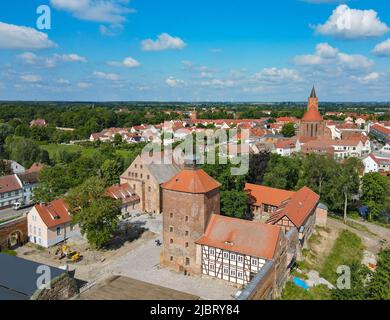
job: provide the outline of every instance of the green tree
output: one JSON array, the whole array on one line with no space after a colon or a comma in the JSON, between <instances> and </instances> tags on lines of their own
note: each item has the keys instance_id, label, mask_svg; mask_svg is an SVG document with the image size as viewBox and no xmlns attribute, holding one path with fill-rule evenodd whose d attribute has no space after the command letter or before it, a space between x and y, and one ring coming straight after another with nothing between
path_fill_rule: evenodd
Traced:
<instances>
[{"instance_id":1,"label":"green tree","mask_svg":"<svg viewBox=\"0 0 390 320\"><path fill-rule=\"evenodd\" d=\"M270 187L289 190L295 190L297 184L299 179L299 175L301 163L299 158L295 156L291 157L283 157L276 154L272 154L265 174L263 184Z\"/></svg>"},{"instance_id":2,"label":"green tree","mask_svg":"<svg viewBox=\"0 0 390 320\"><path fill-rule=\"evenodd\" d=\"M44 167L41 171L38 178L39 182L38 187L34 188L33 195L34 200L38 202L49 202L54 200L64 195L73 185L73 181L68 178L68 174L67 169L64 165L56 165L53 167Z\"/></svg>"},{"instance_id":3,"label":"green tree","mask_svg":"<svg viewBox=\"0 0 390 320\"><path fill-rule=\"evenodd\" d=\"M295 125L292 123L288 123L282 126L281 134L285 137L293 137L295 134Z\"/></svg>"},{"instance_id":4,"label":"green tree","mask_svg":"<svg viewBox=\"0 0 390 320\"><path fill-rule=\"evenodd\" d=\"M3 176L12 174L13 172L12 173L11 163L5 160L1 159L0 160L0 176Z\"/></svg>"},{"instance_id":5,"label":"green tree","mask_svg":"<svg viewBox=\"0 0 390 320\"><path fill-rule=\"evenodd\" d=\"M250 154L249 165L249 170L246 179L248 183L258 184L262 184L263 182L264 175L266 171L269 159L270 159L270 153L268 152L262 152L258 154Z\"/></svg>"},{"instance_id":6,"label":"green tree","mask_svg":"<svg viewBox=\"0 0 390 320\"><path fill-rule=\"evenodd\" d=\"M361 200L364 204L368 206L370 215L368 219L377 219L385 210L389 208L390 204L390 178L384 177L378 173L369 173L364 175L362 179L362 195Z\"/></svg>"},{"instance_id":7,"label":"green tree","mask_svg":"<svg viewBox=\"0 0 390 320\"><path fill-rule=\"evenodd\" d=\"M221 191L221 213L224 215L237 218L246 218L246 216L248 205L248 196L245 192L241 191L232 190L230 191Z\"/></svg>"},{"instance_id":8,"label":"green tree","mask_svg":"<svg viewBox=\"0 0 390 320\"><path fill-rule=\"evenodd\" d=\"M25 167L29 167L35 162L40 162L44 157L42 151L39 147L33 140L22 137L12 136L6 137L5 145L5 149L7 153L9 158L21 164Z\"/></svg>"},{"instance_id":9,"label":"green tree","mask_svg":"<svg viewBox=\"0 0 390 320\"><path fill-rule=\"evenodd\" d=\"M122 137L118 132L116 135L115 133L114 140L114 144L117 146L121 144L122 142Z\"/></svg>"},{"instance_id":10,"label":"green tree","mask_svg":"<svg viewBox=\"0 0 390 320\"><path fill-rule=\"evenodd\" d=\"M371 280L368 285L368 294L367 298L375 300L390 300L390 248L382 249L378 255L377 267L375 271L372 276Z\"/></svg>"},{"instance_id":11,"label":"green tree","mask_svg":"<svg viewBox=\"0 0 390 320\"><path fill-rule=\"evenodd\" d=\"M106 186L110 186L114 184L119 183L119 178L123 171L123 163L122 159L118 158L119 159L111 160L105 160L100 169L101 173L101 176L105 182Z\"/></svg>"},{"instance_id":12,"label":"green tree","mask_svg":"<svg viewBox=\"0 0 390 320\"><path fill-rule=\"evenodd\" d=\"M91 246L95 248L100 249L112 238L117 226L121 209L121 202L108 197L105 193L105 184L103 180L96 177L92 177L85 181L84 183L70 191L65 200L69 205L70 211L73 216L73 222L78 223L82 234L86 236Z\"/></svg>"}]
</instances>

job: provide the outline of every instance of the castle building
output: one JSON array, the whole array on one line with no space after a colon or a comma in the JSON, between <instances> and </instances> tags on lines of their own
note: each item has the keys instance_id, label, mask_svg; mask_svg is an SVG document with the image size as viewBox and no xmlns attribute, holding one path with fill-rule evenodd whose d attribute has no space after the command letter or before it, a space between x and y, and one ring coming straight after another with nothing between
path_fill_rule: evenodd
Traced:
<instances>
[{"instance_id":1,"label":"castle building","mask_svg":"<svg viewBox=\"0 0 390 320\"><path fill-rule=\"evenodd\" d=\"M163 266L188 275L195 274L201 274L201 266L196 263L197 251L195 241L199 239L205 232L209 221L212 215L220 213L220 195L219 191L220 185L217 181L212 178L203 170L196 166L196 161L186 161L184 169L167 182L162 184L163 194L163 247L161 261L161 265Z\"/></svg>"},{"instance_id":2,"label":"castle building","mask_svg":"<svg viewBox=\"0 0 390 320\"><path fill-rule=\"evenodd\" d=\"M319 111L318 105L318 99L315 88L313 87L310 96L308 99L308 105L307 110L300 122L299 135L298 135L301 142L304 141L308 141L317 139L319 137L325 137L326 126L325 122Z\"/></svg>"}]
</instances>

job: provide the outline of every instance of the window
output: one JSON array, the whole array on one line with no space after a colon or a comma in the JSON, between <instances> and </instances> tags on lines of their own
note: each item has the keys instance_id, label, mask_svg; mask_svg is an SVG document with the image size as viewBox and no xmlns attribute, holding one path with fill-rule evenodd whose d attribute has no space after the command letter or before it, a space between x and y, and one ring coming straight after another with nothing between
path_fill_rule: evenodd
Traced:
<instances>
[{"instance_id":1,"label":"window","mask_svg":"<svg viewBox=\"0 0 390 320\"><path fill-rule=\"evenodd\" d=\"M174 228L171 226L169 229L171 233L174 231Z\"/></svg>"},{"instance_id":2,"label":"window","mask_svg":"<svg viewBox=\"0 0 390 320\"><path fill-rule=\"evenodd\" d=\"M189 231L185 231L185 236L189 236Z\"/></svg>"},{"instance_id":3,"label":"window","mask_svg":"<svg viewBox=\"0 0 390 320\"><path fill-rule=\"evenodd\" d=\"M224 252L223 254L223 258L228 259L229 257L229 253L228 252Z\"/></svg>"},{"instance_id":4,"label":"window","mask_svg":"<svg viewBox=\"0 0 390 320\"><path fill-rule=\"evenodd\" d=\"M243 260L243 256L239 255L237 258L237 261L240 263L242 263L244 259Z\"/></svg>"},{"instance_id":5,"label":"window","mask_svg":"<svg viewBox=\"0 0 390 320\"><path fill-rule=\"evenodd\" d=\"M173 239L170 239L170 244L173 244Z\"/></svg>"},{"instance_id":6,"label":"window","mask_svg":"<svg viewBox=\"0 0 390 320\"><path fill-rule=\"evenodd\" d=\"M149 185L148 190L148 192L151 192L151 187Z\"/></svg>"},{"instance_id":7,"label":"window","mask_svg":"<svg viewBox=\"0 0 390 320\"><path fill-rule=\"evenodd\" d=\"M33 232L35 236L36 234L36 226L34 226L34 232Z\"/></svg>"},{"instance_id":8,"label":"window","mask_svg":"<svg viewBox=\"0 0 390 320\"><path fill-rule=\"evenodd\" d=\"M243 273L240 271L238 271L237 275L239 279L243 279Z\"/></svg>"},{"instance_id":9,"label":"window","mask_svg":"<svg viewBox=\"0 0 390 320\"><path fill-rule=\"evenodd\" d=\"M57 236L60 235L61 235L61 227L57 227L56 232L57 232Z\"/></svg>"},{"instance_id":10,"label":"window","mask_svg":"<svg viewBox=\"0 0 390 320\"><path fill-rule=\"evenodd\" d=\"M138 173L135 173L135 178L139 177L138 176Z\"/></svg>"},{"instance_id":11,"label":"window","mask_svg":"<svg viewBox=\"0 0 390 320\"><path fill-rule=\"evenodd\" d=\"M234 261L236 260L236 254L231 253L230 255L230 259Z\"/></svg>"},{"instance_id":12,"label":"window","mask_svg":"<svg viewBox=\"0 0 390 320\"><path fill-rule=\"evenodd\" d=\"M190 265L190 258L186 258L185 261L185 265L188 265L186 266Z\"/></svg>"},{"instance_id":13,"label":"window","mask_svg":"<svg viewBox=\"0 0 390 320\"><path fill-rule=\"evenodd\" d=\"M140 174L140 178L142 179L143 178L143 174Z\"/></svg>"},{"instance_id":14,"label":"window","mask_svg":"<svg viewBox=\"0 0 390 320\"><path fill-rule=\"evenodd\" d=\"M173 213L170 213L170 218L173 218Z\"/></svg>"},{"instance_id":15,"label":"window","mask_svg":"<svg viewBox=\"0 0 390 320\"><path fill-rule=\"evenodd\" d=\"M223 270L223 272L226 276L227 275L229 274L229 270L226 266Z\"/></svg>"},{"instance_id":16,"label":"window","mask_svg":"<svg viewBox=\"0 0 390 320\"><path fill-rule=\"evenodd\" d=\"M135 168L137 168L137 164L135 164Z\"/></svg>"},{"instance_id":17,"label":"window","mask_svg":"<svg viewBox=\"0 0 390 320\"><path fill-rule=\"evenodd\" d=\"M215 265L214 264L210 264L210 271L214 271L215 269Z\"/></svg>"},{"instance_id":18,"label":"window","mask_svg":"<svg viewBox=\"0 0 390 320\"><path fill-rule=\"evenodd\" d=\"M143 165L140 165L140 168L143 169Z\"/></svg>"},{"instance_id":19,"label":"window","mask_svg":"<svg viewBox=\"0 0 390 320\"><path fill-rule=\"evenodd\" d=\"M235 277L236 275L236 270L232 269L230 271L230 276Z\"/></svg>"},{"instance_id":20,"label":"window","mask_svg":"<svg viewBox=\"0 0 390 320\"><path fill-rule=\"evenodd\" d=\"M210 255L214 255L215 253L215 249L210 249L209 251Z\"/></svg>"},{"instance_id":21,"label":"window","mask_svg":"<svg viewBox=\"0 0 390 320\"><path fill-rule=\"evenodd\" d=\"M173 261L173 256L170 256L170 261Z\"/></svg>"},{"instance_id":22,"label":"window","mask_svg":"<svg viewBox=\"0 0 390 320\"><path fill-rule=\"evenodd\" d=\"M150 178L150 175L147 175L147 180L151 179Z\"/></svg>"},{"instance_id":23,"label":"window","mask_svg":"<svg viewBox=\"0 0 390 320\"><path fill-rule=\"evenodd\" d=\"M189 243L187 241L185 244L186 249L187 248L189 247Z\"/></svg>"},{"instance_id":24,"label":"window","mask_svg":"<svg viewBox=\"0 0 390 320\"><path fill-rule=\"evenodd\" d=\"M185 218L186 223L187 222L189 221L189 217L187 215Z\"/></svg>"},{"instance_id":25,"label":"window","mask_svg":"<svg viewBox=\"0 0 390 320\"><path fill-rule=\"evenodd\" d=\"M38 228L38 236L41 237L41 228Z\"/></svg>"},{"instance_id":26,"label":"window","mask_svg":"<svg viewBox=\"0 0 390 320\"><path fill-rule=\"evenodd\" d=\"M257 261L258 263L257 259L252 258L251 261L251 263L253 266L257 266Z\"/></svg>"}]
</instances>

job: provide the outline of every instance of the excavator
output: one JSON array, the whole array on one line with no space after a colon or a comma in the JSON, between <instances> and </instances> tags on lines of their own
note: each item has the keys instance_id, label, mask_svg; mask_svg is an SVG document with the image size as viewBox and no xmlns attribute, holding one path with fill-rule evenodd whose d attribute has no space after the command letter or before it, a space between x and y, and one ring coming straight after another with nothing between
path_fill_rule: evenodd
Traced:
<instances>
[{"instance_id":1,"label":"excavator","mask_svg":"<svg viewBox=\"0 0 390 320\"><path fill-rule=\"evenodd\" d=\"M58 255L60 260L61 260L66 257L68 259L73 262L77 262L81 260L82 256L81 256L80 252L72 251L70 247L70 246L67 245L65 244L63 245L57 249L56 254L57 257Z\"/></svg>"}]
</instances>

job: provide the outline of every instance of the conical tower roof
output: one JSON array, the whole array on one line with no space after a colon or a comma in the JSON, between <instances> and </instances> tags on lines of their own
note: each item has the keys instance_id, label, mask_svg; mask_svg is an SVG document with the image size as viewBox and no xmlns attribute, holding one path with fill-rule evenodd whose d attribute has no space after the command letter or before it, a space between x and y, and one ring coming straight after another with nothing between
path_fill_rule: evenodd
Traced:
<instances>
[{"instance_id":1,"label":"conical tower roof","mask_svg":"<svg viewBox=\"0 0 390 320\"><path fill-rule=\"evenodd\" d=\"M310 96L310 98L317 98L315 87L313 86Z\"/></svg>"}]
</instances>

